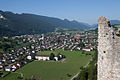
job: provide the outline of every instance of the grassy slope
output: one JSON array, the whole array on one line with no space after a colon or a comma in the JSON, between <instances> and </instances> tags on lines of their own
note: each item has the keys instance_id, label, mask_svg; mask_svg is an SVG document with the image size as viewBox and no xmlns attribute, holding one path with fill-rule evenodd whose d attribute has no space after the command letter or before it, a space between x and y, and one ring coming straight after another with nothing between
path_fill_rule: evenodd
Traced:
<instances>
[{"instance_id":1,"label":"grassy slope","mask_svg":"<svg viewBox=\"0 0 120 80\"><path fill-rule=\"evenodd\" d=\"M30 78L32 75L39 76L43 79L41 80L66 80L71 79L67 77L67 74L69 74L73 76L78 72L79 72L80 68L80 66L83 66L89 62L90 58L91 57L87 55L87 57L85 54L81 54L81 51L67 51L57 50L53 52L56 53L60 52L60 53L65 55L67 58L67 59L64 63L58 62L53 62L39 61L35 61L31 63L28 64L22 68L16 71L19 72L20 72L24 74L24 78ZM17 80L12 78L17 76L15 75L11 74L9 75L3 79L6 80ZM51 53L51 51L48 51L44 52L39 52L39 54L47 54ZM92 54L94 53L92 52L91 52Z\"/></svg>"}]
</instances>

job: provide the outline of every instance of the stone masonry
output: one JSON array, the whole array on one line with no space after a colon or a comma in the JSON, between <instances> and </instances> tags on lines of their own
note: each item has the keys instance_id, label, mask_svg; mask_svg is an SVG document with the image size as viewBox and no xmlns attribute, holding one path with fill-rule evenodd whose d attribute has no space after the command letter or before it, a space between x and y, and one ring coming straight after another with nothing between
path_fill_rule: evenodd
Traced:
<instances>
[{"instance_id":1,"label":"stone masonry","mask_svg":"<svg viewBox=\"0 0 120 80\"><path fill-rule=\"evenodd\" d=\"M116 32L112 26L110 25L110 21L103 16L99 18L98 21L98 60L97 65L98 63L97 71L98 69L98 73L97 76L98 74L97 80L120 80L120 37L116 36Z\"/></svg>"}]
</instances>

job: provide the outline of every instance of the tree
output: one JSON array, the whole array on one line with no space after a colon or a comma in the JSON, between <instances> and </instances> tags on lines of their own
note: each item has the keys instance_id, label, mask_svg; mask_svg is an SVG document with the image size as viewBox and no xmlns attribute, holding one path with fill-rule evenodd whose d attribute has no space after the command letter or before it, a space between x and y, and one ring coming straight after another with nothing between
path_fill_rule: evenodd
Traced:
<instances>
[{"instance_id":1,"label":"tree","mask_svg":"<svg viewBox=\"0 0 120 80\"><path fill-rule=\"evenodd\" d=\"M84 67L82 66L81 65L80 70L84 70Z\"/></svg>"},{"instance_id":2,"label":"tree","mask_svg":"<svg viewBox=\"0 0 120 80\"><path fill-rule=\"evenodd\" d=\"M0 54L4 54L4 53L3 49L0 49Z\"/></svg>"},{"instance_id":3,"label":"tree","mask_svg":"<svg viewBox=\"0 0 120 80\"><path fill-rule=\"evenodd\" d=\"M72 75L71 76L68 72L67 77L71 77Z\"/></svg>"},{"instance_id":4,"label":"tree","mask_svg":"<svg viewBox=\"0 0 120 80\"><path fill-rule=\"evenodd\" d=\"M53 54L55 53L51 53L50 56L50 60L54 60L55 55Z\"/></svg>"},{"instance_id":5,"label":"tree","mask_svg":"<svg viewBox=\"0 0 120 80\"><path fill-rule=\"evenodd\" d=\"M80 46L82 48L86 47L84 46L86 45L82 42L79 44L77 45Z\"/></svg>"},{"instance_id":6,"label":"tree","mask_svg":"<svg viewBox=\"0 0 120 80\"><path fill-rule=\"evenodd\" d=\"M85 51L82 51L82 54L85 54Z\"/></svg>"}]
</instances>

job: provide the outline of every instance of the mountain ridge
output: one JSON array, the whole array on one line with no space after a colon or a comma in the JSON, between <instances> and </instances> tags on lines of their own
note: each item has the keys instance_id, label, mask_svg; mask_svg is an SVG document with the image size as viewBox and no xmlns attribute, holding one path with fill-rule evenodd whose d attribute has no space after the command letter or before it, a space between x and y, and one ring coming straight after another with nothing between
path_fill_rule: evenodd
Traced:
<instances>
[{"instance_id":1,"label":"mountain ridge","mask_svg":"<svg viewBox=\"0 0 120 80\"><path fill-rule=\"evenodd\" d=\"M24 13L18 14L20 13L15 13L8 11L4 11L0 10L0 36L13 36L17 35L32 34L38 34L50 32L54 32L56 28L58 28L63 29L61 28L68 29L75 29L86 30L95 29L99 26L96 24L90 25L87 23L81 22L77 22L79 21L73 20L71 21L67 19L63 19L63 20L58 18L45 16L33 14L28 13ZM120 20L111 20L111 24L120 24Z\"/></svg>"},{"instance_id":2,"label":"mountain ridge","mask_svg":"<svg viewBox=\"0 0 120 80\"><path fill-rule=\"evenodd\" d=\"M62 20L62 19L52 17L44 16L34 14L24 13L20 13L22 14L15 13L8 11L1 11L0 9L0 14L1 14L0 16L2 16L5 18L0 18L0 28L1 30L0 35L8 35L10 34L15 35L30 34L36 34L43 33L52 32L56 29L54 28L60 28L75 29L85 30L89 29L90 26L85 24L88 24L86 23L79 22L74 20L75 21L70 21L67 19Z\"/></svg>"}]
</instances>

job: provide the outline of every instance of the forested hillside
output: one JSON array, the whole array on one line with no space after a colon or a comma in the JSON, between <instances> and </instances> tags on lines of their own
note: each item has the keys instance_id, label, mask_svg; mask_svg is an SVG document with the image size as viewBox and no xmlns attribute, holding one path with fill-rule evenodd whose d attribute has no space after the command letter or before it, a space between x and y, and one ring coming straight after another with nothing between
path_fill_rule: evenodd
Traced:
<instances>
[{"instance_id":1,"label":"forested hillside","mask_svg":"<svg viewBox=\"0 0 120 80\"><path fill-rule=\"evenodd\" d=\"M89 25L85 23L81 23L74 20L75 21L70 21L66 19L63 20L56 18L43 16L31 14L22 13L22 14L13 13L8 11L2 12L4 11L0 11L0 35L5 35L10 36L26 34L36 34L41 33L52 32L56 29L54 28L59 28L74 29L79 29L83 30L85 29L89 29Z\"/></svg>"}]
</instances>

